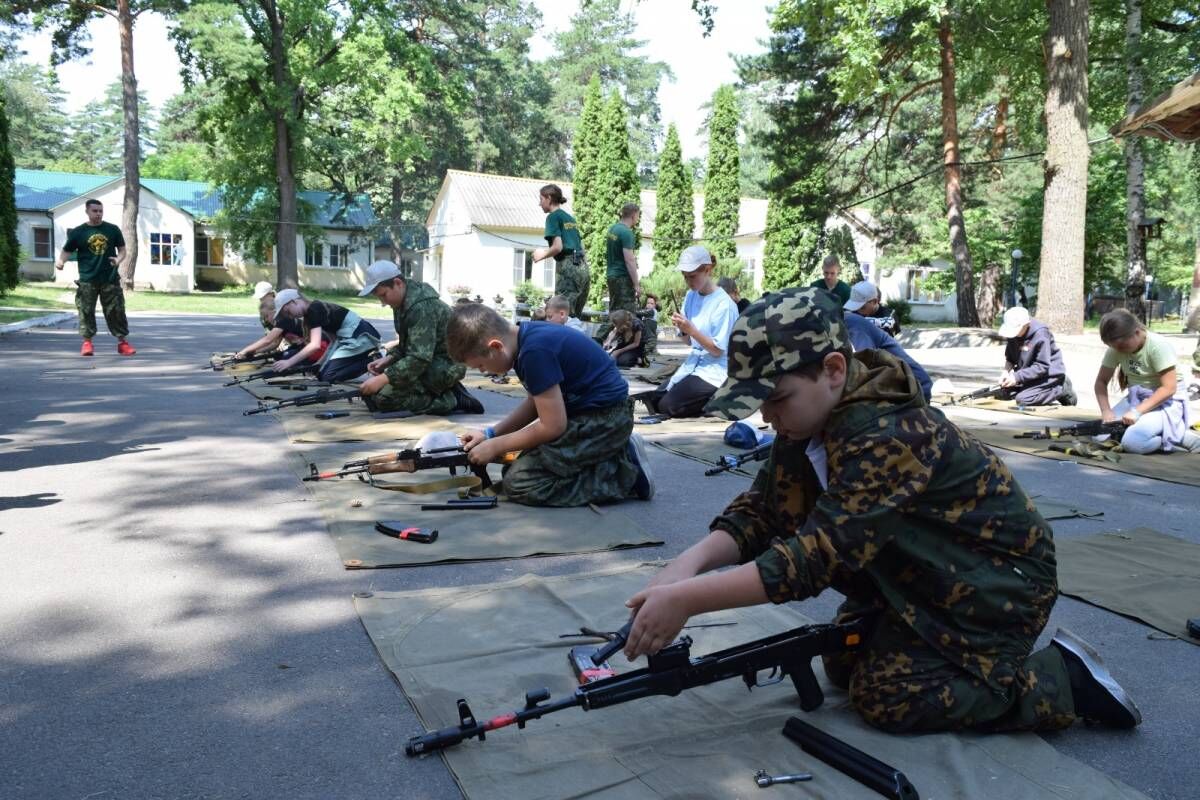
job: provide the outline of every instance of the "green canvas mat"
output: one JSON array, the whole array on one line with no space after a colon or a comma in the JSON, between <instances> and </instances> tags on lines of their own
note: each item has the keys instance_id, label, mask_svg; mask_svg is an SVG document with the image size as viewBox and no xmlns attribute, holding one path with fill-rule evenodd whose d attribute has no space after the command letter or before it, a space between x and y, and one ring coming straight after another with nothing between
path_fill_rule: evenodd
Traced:
<instances>
[{"instance_id":1,"label":"green canvas mat","mask_svg":"<svg viewBox=\"0 0 1200 800\"><path fill-rule=\"evenodd\" d=\"M381 450L393 449L395 440L416 440L425 434L437 430L461 431L478 426L471 424L477 417L464 415L447 417L428 415L419 415L395 419L377 419L357 400L353 402L341 401L324 405L286 409L272 413L281 423L290 440L295 443L380 442ZM327 420L317 419L315 415L324 410L351 412L346 416Z\"/></svg>"},{"instance_id":2,"label":"green canvas mat","mask_svg":"<svg viewBox=\"0 0 1200 800\"><path fill-rule=\"evenodd\" d=\"M1062 593L1139 621L1197 645L1200 640L1187 634L1186 619L1200 617L1200 545L1146 528L1055 540L1060 589Z\"/></svg>"},{"instance_id":3,"label":"green canvas mat","mask_svg":"<svg viewBox=\"0 0 1200 800\"><path fill-rule=\"evenodd\" d=\"M305 483L327 524L346 568L398 567L597 552L662 545L662 541L649 534L635 522L638 500L620 505L561 509L523 506L501 499L496 509L461 511L421 511L418 504L440 502L457 497L455 490L428 494L410 494L381 489L353 478ZM384 453L387 449L354 450L344 445L322 445L295 451L290 463L297 476L307 475L309 462L324 470L336 469L348 461ZM398 540L375 531L376 521L394 521L413 526L436 529L440 534L435 542L427 544ZM412 485L450 477L449 470L444 468L412 474L381 475L380 482ZM488 467L493 480L500 480L500 465ZM471 473L459 469L459 476Z\"/></svg>"},{"instance_id":4,"label":"green canvas mat","mask_svg":"<svg viewBox=\"0 0 1200 800\"><path fill-rule=\"evenodd\" d=\"M1200 455L1178 451L1145 455L1119 452L1120 460L1115 462L1097 458L1086 458L1048 450L1048 440L1016 439L1013 435L1023 430L1019 428L994 426L972 421L956 420L956 424L984 443L990 446L1056 460L1067 460L1090 466L1117 471L1148 478L1200 487Z\"/></svg>"},{"instance_id":5,"label":"green canvas mat","mask_svg":"<svg viewBox=\"0 0 1200 800\"><path fill-rule=\"evenodd\" d=\"M1083 507L1079 505L1040 495L1032 495L1039 512L1044 519L1049 520L1075 518L1098 519L1104 516L1104 512Z\"/></svg>"},{"instance_id":6,"label":"green canvas mat","mask_svg":"<svg viewBox=\"0 0 1200 800\"><path fill-rule=\"evenodd\" d=\"M1098 414L1080 408L1076 406L1068 407L1056 403L1042 406L1019 406L1013 401L994 398L986 398L948 406L944 401L936 404L944 410L956 408L963 409L980 409L1040 417L1052 420L1054 424L1063 425L1086 421L1097 418Z\"/></svg>"},{"instance_id":7,"label":"green canvas mat","mask_svg":"<svg viewBox=\"0 0 1200 800\"><path fill-rule=\"evenodd\" d=\"M282 378L241 384L237 386L256 400L277 401L319 391L323 389L338 390L350 388L357 388L357 384L342 383L332 384L322 383L312 376L287 376ZM346 401L342 400L335 403L327 404L331 409L346 405Z\"/></svg>"},{"instance_id":8,"label":"green canvas mat","mask_svg":"<svg viewBox=\"0 0 1200 800\"><path fill-rule=\"evenodd\" d=\"M827 800L869 800L880 796L803 751L780 733L788 716L796 715L906 773L922 797L1009 800L1144 798L1140 793L1062 754L1034 734L893 736L871 729L846 707L845 695L826 686L826 704L804 715L789 681L748 692L741 680L730 680L667 697L656 697L588 712L572 708L530 723L523 731L511 726L442 752L455 779L469 798L601 798L605 800L641 800L645 798L768 797L754 783L752 775L760 767L774 774L811 770L814 781L766 790L774 795ZM584 625L611 630L625 620L624 601L645 584L654 572L646 567L549 578L526 576L507 583L410 592L360 593L353 600L369 637L428 729L457 724L456 699L465 698L482 719L521 707L525 691L545 687L558 699L573 692L574 680L567 661L569 647L581 641L557 638ZM703 616L694 622L737 622L731 626L692 630L694 656L810 622L791 605L768 605ZM618 655L610 662L620 673L632 667Z\"/></svg>"}]
</instances>

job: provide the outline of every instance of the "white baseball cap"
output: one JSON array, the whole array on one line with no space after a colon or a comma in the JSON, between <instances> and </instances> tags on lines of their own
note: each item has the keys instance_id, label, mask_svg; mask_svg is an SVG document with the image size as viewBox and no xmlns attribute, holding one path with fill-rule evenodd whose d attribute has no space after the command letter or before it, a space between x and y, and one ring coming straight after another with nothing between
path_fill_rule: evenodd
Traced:
<instances>
[{"instance_id":1,"label":"white baseball cap","mask_svg":"<svg viewBox=\"0 0 1200 800\"><path fill-rule=\"evenodd\" d=\"M253 293L254 300L260 300L268 294L274 293L274 287L270 282L262 281L256 284Z\"/></svg>"},{"instance_id":2,"label":"white baseball cap","mask_svg":"<svg viewBox=\"0 0 1200 800\"><path fill-rule=\"evenodd\" d=\"M360 298L369 296L380 282L402 276L401 270L394 262L387 260L378 260L366 269L364 288L359 294Z\"/></svg>"},{"instance_id":3,"label":"white baseball cap","mask_svg":"<svg viewBox=\"0 0 1200 800\"><path fill-rule=\"evenodd\" d=\"M871 282L865 280L855 283L851 288L850 298L844 304L844 309L850 311L857 311L864 305L869 302L876 299L879 295L877 287Z\"/></svg>"},{"instance_id":4,"label":"white baseball cap","mask_svg":"<svg viewBox=\"0 0 1200 800\"><path fill-rule=\"evenodd\" d=\"M280 290L276 295L274 307L277 315L281 312L282 308L291 302L301 298L300 293L295 289L288 289Z\"/></svg>"},{"instance_id":5,"label":"white baseball cap","mask_svg":"<svg viewBox=\"0 0 1200 800\"><path fill-rule=\"evenodd\" d=\"M705 265L710 265L714 263L711 255L705 247L701 246L690 246L681 253L677 269L690 273Z\"/></svg>"},{"instance_id":6,"label":"white baseball cap","mask_svg":"<svg viewBox=\"0 0 1200 800\"><path fill-rule=\"evenodd\" d=\"M1022 327L1030 321L1031 317L1028 310L1023 307L1018 306L1007 309L1004 313L999 331L1000 336L1006 338L1012 338L1018 335Z\"/></svg>"}]
</instances>

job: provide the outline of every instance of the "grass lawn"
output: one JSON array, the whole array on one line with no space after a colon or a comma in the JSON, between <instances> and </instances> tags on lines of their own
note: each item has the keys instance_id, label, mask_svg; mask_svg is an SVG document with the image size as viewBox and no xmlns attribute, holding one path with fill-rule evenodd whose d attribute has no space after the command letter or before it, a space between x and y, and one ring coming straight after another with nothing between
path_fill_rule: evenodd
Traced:
<instances>
[{"instance_id":1,"label":"grass lawn","mask_svg":"<svg viewBox=\"0 0 1200 800\"><path fill-rule=\"evenodd\" d=\"M195 292L188 294L125 291L126 307L128 311L154 311L238 315L252 315L257 313L257 303L253 300L251 287L231 287L218 292ZM74 287L46 282L21 282L13 292L0 297L0 305L46 308L51 309L74 309ZM391 314L373 298L360 298L354 293L324 292L305 290L303 294L310 299L321 299L339 304L367 317L387 317Z\"/></svg>"},{"instance_id":2,"label":"grass lawn","mask_svg":"<svg viewBox=\"0 0 1200 800\"><path fill-rule=\"evenodd\" d=\"M55 313L51 310L14 311L4 310L0 310L0 325L17 322L36 317L46 316L49 313Z\"/></svg>"}]
</instances>

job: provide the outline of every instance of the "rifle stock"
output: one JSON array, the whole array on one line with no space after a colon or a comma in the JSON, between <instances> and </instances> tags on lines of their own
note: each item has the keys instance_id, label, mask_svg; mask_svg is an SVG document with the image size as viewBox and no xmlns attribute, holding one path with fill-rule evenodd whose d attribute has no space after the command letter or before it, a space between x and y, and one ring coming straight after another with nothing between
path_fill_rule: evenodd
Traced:
<instances>
[{"instance_id":1,"label":"rifle stock","mask_svg":"<svg viewBox=\"0 0 1200 800\"><path fill-rule=\"evenodd\" d=\"M405 746L406 755L413 756L446 748L470 738L484 739L487 732L514 724L521 728L528 722L554 712L576 707L589 711L653 696L675 696L686 690L733 678L741 678L748 689L779 683L785 676L790 677L803 709L809 711L821 705L824 699L811 666L812 657L857 649L861 644L864 630L861 621L847 624L821 624L805 626L695 658L690 656L691 638L685 636L650 657L645 668L579 686L571 695L551 702L549 690L544 688L527 692L524 708L481 721L476 719L465 699L457 700L460 724L409 738ZM759 681L758 674L767 670L771 671L765 680Z\"/></svg>"},{"instance_id":2,"label":"rifle stock","mask_svg":"<svg viewBox=\"0 0 1200 800\"><path fill-rule=\"evenodd\" d=\"M243 415L247 416L292 407L300 407L312 405L318 405L345 399L352 402L356 398L361 396L358 388L353 389L333 390L323 389L313 393L289 398L270 404L260 402L255 409L244 411Z\"/></svg>"},{"instance_id":3,"label":"rifle stock","mask_svg":"<svg viewBox=\"0 0 1200 800\"><path fill-rule=\"evenodd\" d=\"M493 486L486 465L475 465L469 459L468 453L459 446L427 450L409 449L370 457L345 463L340 471L319 472L315 464L310 464L310 474L301 480L308 481L317 481L356 475L365 480L370 476L383 474L412 473L429 469L449 468L451 475L457 475L457 468L466 468L479 477L483 490ZM498 463L508 464L515 460L519 453L509 452L503 455Z\"/></svg>"},{"instance_id":4,"label":"rifle stock","mask_svg":"<svg viewBox=\"0 0 1200 800\"><path fill-rule=\"evenodd\" d=\"M1053 430L1048 426L1038 430L1026 431L1014 435L1014 438L1041 440L1050 440L1073 436L1088 437L1097 436L1106 434L1121 437L1129 426L1120 420L1109 422L1095 420L1071 426L1063 426Z\"/></svg>"},{"instance_id":5,"label":"rifle stock","mask_svg":"<svg viewBox=\"0 0 1200 800\"><path fill-rule=\"evenodd\" d=\"M946 405L956 405L978 399L997 397L1003 394L1005 388L998 384L994 384L982 388L967 394L950 398Z\"/></svg>"}]
</instances>

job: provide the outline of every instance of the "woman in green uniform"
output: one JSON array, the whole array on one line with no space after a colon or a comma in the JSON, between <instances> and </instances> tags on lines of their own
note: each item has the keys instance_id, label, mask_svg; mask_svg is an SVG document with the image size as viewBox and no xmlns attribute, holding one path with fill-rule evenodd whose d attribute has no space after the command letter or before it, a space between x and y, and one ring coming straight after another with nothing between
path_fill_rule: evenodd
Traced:
<instances>
[{"instance_id":1,"label":"woman in green uniform","mask_svg":"<svg viewBox=\"0 0 1200 800\"><path fill-rule=\"evenodd\" d=\"M555 294L567 298L571 305L570 316L580 318L587 300L590 282L590 276L576 219L560 207L567 202L560 187L552 183L542 187L539 193L539 207L547 214L544 236L549 246L536 248L531 255L535 263L551 257L556 260Z\"/></svg>"}]
</instances>

